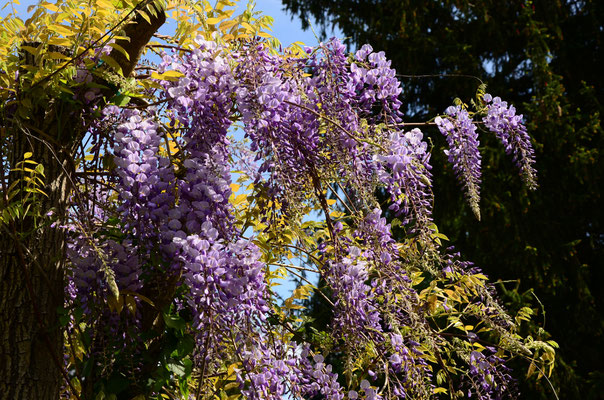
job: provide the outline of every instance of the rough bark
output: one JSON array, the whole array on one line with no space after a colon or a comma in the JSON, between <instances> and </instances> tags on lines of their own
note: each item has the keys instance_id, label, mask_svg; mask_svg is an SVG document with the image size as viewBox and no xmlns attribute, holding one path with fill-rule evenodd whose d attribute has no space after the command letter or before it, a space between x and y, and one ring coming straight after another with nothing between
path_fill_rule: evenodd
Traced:
<instances>
[{"instance_id":1,"label":"rough bark","mask_svg":"<svg viewBox=\"0 0 604 400\"><path fill-rule=\"evenodd\" d=\"M5 228L0 234L0 400L53 400L58 398L62 386L66 386L63 367L63 331L60 325L57 310L64 305L65 275L65 232L59 226L65 215L68 207L73 175L72 152L84 134L78 124L83 110L74 109L70 104L60 104L60 99L54 99L30 111L34 117L25 123L7 120L0 123L2 127L11 137L7 164L13 167L22 159L24 152L33 152L32 159L44 166L45 178L45 191L49 197L41 199L41 215L53 210L60 224L36 227L33 218L26 218ZM150 15L150 23L138 15L124 28L122 35L134 38L129 42L120 43L130 56L128 60L117 51L111 54L120 64L126 76L131 73L144 47L154 33L165 22L165 14L159 9L156 16ZM8 183L21 178L18 172L12 172L8 177ZM2 176L7 176L8 171L4 170Z\"/></svg>"},{"instance_id":2,"label":"rough bark","mask_svg":"<svg viewBox=\"0 0 604 400\"><path fill-rule=\"evenodd\" d=\"M64 232L56 227L48 227L34 231L33 220L26 219L8 228L18 235L30 231L30 236L18 240L12 235L5 235L0 242L0 399L57 399L62 378L58 366L62 365L62 331L58 325L57 308L63 306L64 274L64 251L65 241ZM44 165L47 185L45 191L50 197L43 202L42 210L66 210L69 187L63 168L70 168L66 162L60 164L44 144L22 135L14 140L12 152L15 157L28 151L33 153L32 158Z\"/></svg>"}]
</instances>

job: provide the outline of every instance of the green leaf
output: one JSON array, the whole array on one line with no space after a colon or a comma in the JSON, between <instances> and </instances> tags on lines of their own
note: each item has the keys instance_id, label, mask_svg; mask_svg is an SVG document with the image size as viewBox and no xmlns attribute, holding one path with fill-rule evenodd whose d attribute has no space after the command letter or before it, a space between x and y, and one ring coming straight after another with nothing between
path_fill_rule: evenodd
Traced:
<instances>
[{"instance_id":1,"label":"green leaf","mask_svg":"<svg viewBox=\"0 0 604 400\"><path fill-rule=\"evenodd\" d=\"M113 58L108 55L104 55L102 56L101 57L101 61L102 60L106 63L118 74L123 76L123 73L122 68Z\"/></svg>"},{"instance_id":2,"label":"green leaf","mask_svg":"<svg viewBox=\"0 0 604 400\"><path fill-rule=\"evenodd\" d=\"M151 24L151 21L148 15L145 11L141 10L137 10L137 13L149 24Z\"/></svg>"},{"instance_id":3,"label":"green leaf","mask_svg":"<svg viewBox=\"0 0 604 400\"><path fill-rule=\"evenodd\" d=\"M130 57L128 53L123 47L116 43L110 43L109 46L121 53L128 61L130 61Z\"/></svg>"},{"instance_id":4,"label":"green leaf","mask_svg":"<svg viewBox=\"0 0 604 400\"><path fill-rule=\"evenodd\" d=\"M185 323L184 319L177 315L171 314L165 314L164 312L163 317L164 321L166 325L167 326L174 329L179 330L184 330L186 326L186 321Z\"/></svg>"},{"instance_id":5,"label":"green leaf","mask_svg":"<svg viewBox=\"0 0 604 400\"><path fill-rule=\"evenodd\" d=\"M44 166L42 164L38 164L35 168L35 172L43 176L45 176L44 173Z\"/></svg>"},{"instance_id":6,"label":"green leaf","mask_svg":"<svg viewBox=\"0 0 604 400\"><path fill-rule=\"evenodd\" d=\"M185 376L186 372L186 368L184 364L182 362L178 361L174 361L167 364L166 367L169 371L180 377Z\"/></svg>"},{"instance_id":7,"label":"green leaf","mask_svg":"<svg viewBox=\"0 0 604 400\"><path fill-rule=\"evenodd\" d=\"M193 349L194 349L195 341L192 336L188 335L184 335L179 341L177 345L177 354L179 357L183 357L187 355L192 353Z\"/></svg>"},{"instance_id":8,"label":"green leaf","mask_svg":"<svg viewBox=\"0 0 604 400\"><path fill-rule=\"evenodd\" d=\"M127 105L130 101L131 97L123 94L119 94L112 99L111 102L112 103L116 105L121 107Z\"/></svg>"}]
</instances>

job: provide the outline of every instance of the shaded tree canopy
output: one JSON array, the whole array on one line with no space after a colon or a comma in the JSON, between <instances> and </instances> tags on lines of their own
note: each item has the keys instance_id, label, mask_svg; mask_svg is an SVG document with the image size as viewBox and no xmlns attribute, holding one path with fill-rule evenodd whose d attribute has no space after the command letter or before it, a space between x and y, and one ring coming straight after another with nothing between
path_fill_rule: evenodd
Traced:
<instances>
[{"instance_id":1,"label":"shaded tree canopy","mask_svg":"<svg viewBox=\"0 0 604 400\"><path fill-rule=\"evenodd\" d=\"M602 199L602 187L604 137L601 122L604 94L603 63L604 3L600 1L397 1L283 0L284 6L306 26L313 20L323 27L334 25L343 32L351 46L367 42L390 55L403 86L403 96L408 116L417 119L443 112L452 103L454 95L467 100L477 88L477 80L466 76L474 76L487 83L489 92L501 94L515 103L527 122L536 146L539 192L517 197L518 182L510 178L511 164L498 150L483 153L483 175L484 195L481 201L482 221L477 221L467 205L460 214L461 197L453 182L451 169L445 165L445 156L435 152L435 178L437 182L435 214L438 225L469 258L485 269L491 278L505 281L519 279L518 284L508 283L501 287L507 301L514 304L532 301L534 309L541 309L530 288L545 307L545 327L561 344L562 365L555 379L563 398L602 398L604 377L604 254L604 203ZM491 149L492 140L483 135L481 140L486 149ZM434 134L433 138L442 145L443 139ZM537 388L545 398L550 394Z\"/></svg>"}]
</instances>

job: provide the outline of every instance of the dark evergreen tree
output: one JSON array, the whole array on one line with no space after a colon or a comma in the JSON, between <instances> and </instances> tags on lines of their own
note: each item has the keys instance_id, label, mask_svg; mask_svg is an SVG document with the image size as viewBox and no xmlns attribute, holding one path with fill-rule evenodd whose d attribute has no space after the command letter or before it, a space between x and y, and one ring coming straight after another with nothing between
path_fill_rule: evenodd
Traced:
<instances>
[{"instance_id":1,"label":"dark evergreen tree","mask_svg":"<svg viewBox=\"0 0 604 400\"><path fill-rule=\"evenodd\" d=\"M596 0L479 1L390 0L386 1L352 0L283 0L288 11L301 18L304 26L312 19L324 29L332 24L342 30L352 47L371 42L376 50L385 50L399 73L405 89L403 94L409 121L422 121L426 116L441 113L452 103L451 93L456 93L464 102L472 98L481 80L488 83L488 92L517 104L535 141L539 186L536 192L525 192L520 179L514 177L512 161L486 132L481 133L483 152L483 197L481 201L482 221L477 221L458 187L452 170L442 153L444 140L435 128L424 129L435 141L436 221L443 233L451 235L451 242L494 279L500 279L502 300L519 307L530 302L538 313L538 320L561 346L557 367L552 378L560 397L566 399L600 399L604 390L604 293L604 221L602 191L604 137L601 122L604 87L603 66L604 2ZM553 398L543 379L537 382L524 381L524 371L517 370L525 398ZM533 335L544 337L543 330L532 326Z\"/></svg>"}]
</instances>

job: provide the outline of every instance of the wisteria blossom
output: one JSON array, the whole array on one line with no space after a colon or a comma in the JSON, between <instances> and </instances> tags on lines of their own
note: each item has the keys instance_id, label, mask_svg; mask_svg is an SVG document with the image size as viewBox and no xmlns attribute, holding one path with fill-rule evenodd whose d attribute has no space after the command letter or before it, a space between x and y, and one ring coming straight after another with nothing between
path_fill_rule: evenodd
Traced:
<instances>
[{"instance_id":1,"label":"wisteria blossom","mask_svg":"<svg viewBox=\"0 0 604 400\"><path fill-rule=\"evenodd\" d=\"M465 319L500 338L503 347L525 348L511 333L511 323L479 272L438 246L440 236L432 219L433 199L429 144L421 129L402 130L401 84L385 55L366 45L351 55L336 38L300 54L290 50L277 53L259 39L242 42L236 48L199 38L194 48L162 54L153 85L158 106L146 108L108 106L103 113L104 128L112 133L108 138L91 129L96 144L105 140L113 165L107 175L108 196L88 199L100 207L92 224L74 213L67 254L71 264L68 305L83 312L68 323L68 336L77 337L84 328L89 342L70 346L74 353L66 363L80 367L85 355L89 360L92 376L108 388L117 380L127 381L136 393L157 397L168 386L188 398L234 395L250 399L394 399L435 397L447 371L461 371L446 378L449 385L481 399L497 399L508 394L511 380L503 358L471 345L478 335ZM450 146L447 152L474 212L479 216L480 170L477 129L467 109L451 107L435 121ZM488 111L483 123L497 134L517 162L531 188L535 185L534 158L521 118L503 101L485 96ZM292 271L302 283L308 270L321 277L320 283L305 285L330 304L326 326L317 328L298 311L307 299L297 291L283 303L276 299L274 285L281 271ZM246 195L237 197L232 169L251 167ZM239 123L246 139L233 145L229 133ZM310 212L320 213L319 221L307 221ZM452 355L445 361L441 355L444 348ZM387 194L382 205L375 194ZM461 327L468 332L450 332Z\"/></svg>"},{"instance_id":2,"label":"wisteria blossom","mask_svg":"<svg viewBox=\"0 0 604 400\"><path fill-rule=\"evenodd\" d=\"M484 100L487 105L487 114L483 119L485 126L499 138L505 149L506 153L512 155L514 161L519 168L524 181L528 188L533 190L537 188L537 184L536 171L533 165L535 164L534 150L530 142L530 138L522 121L524 116L516 114L516 108L512 105L508 106L508 103L499 97L493 97L489 94L484 94Z\"/></svg>"},{"instance_id":3,"label":"wisteria blossom","mask_svg":"<svg viewBox=\"0 0 604 400\"><path fill-rule=\"evenodd\" d=\"M459 181L465 188L467 199L476 217L480 220L480 208L479 206L480 198L481 157L478 149L479 145L478 135L476 126L470 117L467 111L460 106L450 106L445 112L447 117L441 118L440 116L436 117L435 122L441 132L445 137L449 147L445 152L448 157L448 161L452 164Z\"/></svg>"}]
</instances>

